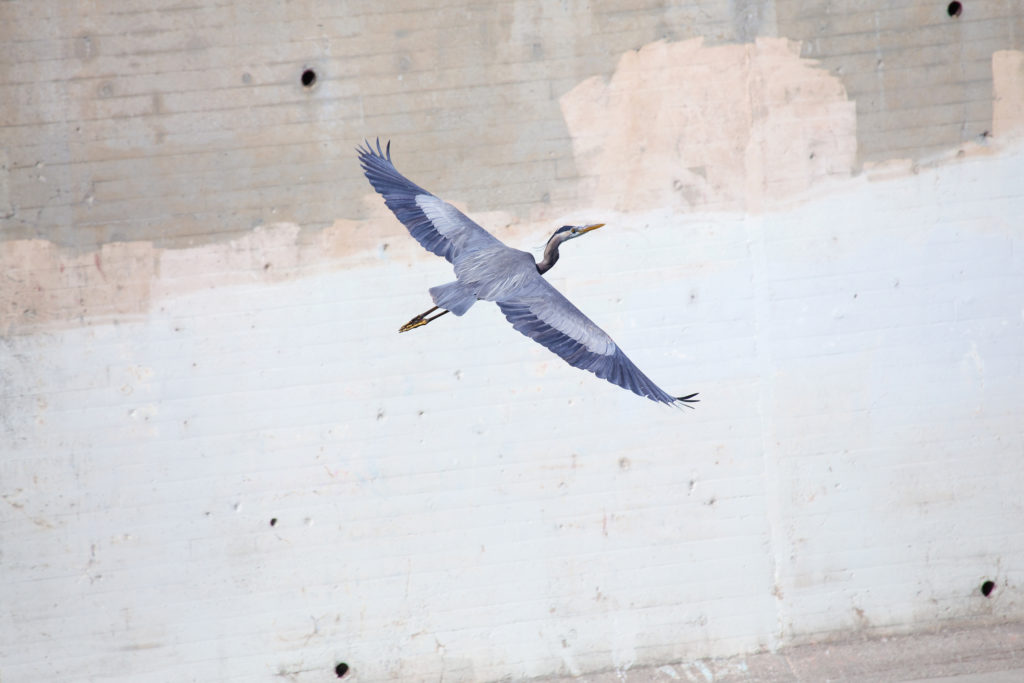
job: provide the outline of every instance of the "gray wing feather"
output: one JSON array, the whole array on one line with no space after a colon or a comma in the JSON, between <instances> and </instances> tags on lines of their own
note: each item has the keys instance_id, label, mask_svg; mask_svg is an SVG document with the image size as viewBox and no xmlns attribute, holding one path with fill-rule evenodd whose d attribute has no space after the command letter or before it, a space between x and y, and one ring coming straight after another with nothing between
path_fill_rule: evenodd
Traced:
<instances>
[{"instance_id":1,"label":"gray wing feather","mask_svg":"<svg viewBox=\"0 0 1024 683\"><path fill-rule=\"evenodd\" d=\"M357 148L361 166L367 178L376 191L384 197L386 205L407 228L413 237L426 249L452 262L459 254L484 248L505 245L457 209L410 181L397 171L390 159L389 143L386 150L382 150L378 139L376 149L367 141L365 148Z\"/></svg>"},{"instance_id":2,"label":"gray wing feather","mask_svg":"<svg viewBox=\"0 0 1024 683\"><path fill-rule=\"evenodd\" d=\"M591 372L603 379L654 401L670 404L680 402L684 405L693 401L692 396L676 398L661 389L638 369L608 335L589 319L566 298L538 274L536 279L525 285L513 296L497 301L499 308L516 330L533 339L558 355L571 365Z\"/></svg>"}]
</instances>

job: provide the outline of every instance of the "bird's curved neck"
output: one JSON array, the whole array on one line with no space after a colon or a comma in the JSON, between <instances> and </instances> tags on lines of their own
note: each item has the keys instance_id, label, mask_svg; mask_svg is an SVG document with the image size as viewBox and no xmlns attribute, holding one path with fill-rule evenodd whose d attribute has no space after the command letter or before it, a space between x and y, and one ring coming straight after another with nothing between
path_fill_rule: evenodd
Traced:
<instances>
[{"instance_id":1,"label":"bird's curved neck","mask_svg":"<svg viewBox=\"0 0 1024 683\"><path fill-rule=\"evenodd\" d=\"M544 256L542 260L537 263L537 269L540 274L544 274L553 267L559 258L559 242L552 238L547 244L544 251Z\"/></svg>"}]
</instances>

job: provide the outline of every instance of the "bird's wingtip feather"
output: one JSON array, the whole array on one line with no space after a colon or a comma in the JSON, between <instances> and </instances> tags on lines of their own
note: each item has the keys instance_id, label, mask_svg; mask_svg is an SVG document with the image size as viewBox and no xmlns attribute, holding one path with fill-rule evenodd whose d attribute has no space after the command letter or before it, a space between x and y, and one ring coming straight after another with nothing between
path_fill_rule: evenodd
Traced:
<instances>
[{"instance_id":1,"label":"bird's wingtip feather","mask_svg":"<svg viewBox=\"0 0 1024 683\"><path fill-rule=\"evenodd\" d=\"M680 407L684 406L691 409L695 409L692 403L700 402L700 399L695 398L700 392L695 392L685 396L675 397L674 404Z\"/></svg>"}]
</instances>

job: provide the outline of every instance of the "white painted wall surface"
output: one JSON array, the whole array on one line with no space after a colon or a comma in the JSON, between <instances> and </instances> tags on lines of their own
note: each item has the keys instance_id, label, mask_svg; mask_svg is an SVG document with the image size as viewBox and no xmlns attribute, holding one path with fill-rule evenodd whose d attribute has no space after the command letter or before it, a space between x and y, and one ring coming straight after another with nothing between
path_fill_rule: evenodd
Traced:
<instances>
[{"instance_id":1,"label":"white painted wall surface","mask_svg":"<svg viewBox=\"0 0 1024 683\"><path fill-rule=\"evenodd\" d=\"M425 288L450 279L447 263L422 257L394 221L392 247L305 266L297 256L293 227L275 225L233 242L156 253L147 310L9 334L0 348L2 391L0 673L3 681L73 680L324 681L345 661L354 680L486 680L589 671L752 651L854 632L905 631L960 621L1023 618L1024 490L1024 152L1018 147L941 161L912 173L879 170L833 184L769 213L603 213L610 227L569 245L550 279L617 340L649 375L672 392L701 391L699 409L684 413L655 405L569 367L513 331L490 304L401 336L396 327L429 304ZM519 246L540 246L551 226L545 222L508 238ZM25 256L7 277L30 277L39 262ZM32 254L33 243L8 243L6 253ZM989 599L977 590L986 578L997 584Z\"/></svg>"}]
</instances>

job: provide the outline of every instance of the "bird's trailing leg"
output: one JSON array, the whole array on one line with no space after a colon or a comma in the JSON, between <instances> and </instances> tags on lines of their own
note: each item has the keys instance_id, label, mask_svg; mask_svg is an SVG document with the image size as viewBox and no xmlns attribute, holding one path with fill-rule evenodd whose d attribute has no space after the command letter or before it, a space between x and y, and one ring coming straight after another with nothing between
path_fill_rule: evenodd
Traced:
<instances>
[{"instance_id":1,"label":"bird's trailing leg","mask_svg":"<svg viewBox=\"0 0 1024 683\"><path fill-rule=\"evenodd\" d=\"M428 318L425 316L427 316L440 308L436 306L427 311L414 317L400 328L398 332L404 332L423 326L449 312L450 311L442 309L441 312Z\"/></svg>"}]
</instances>

